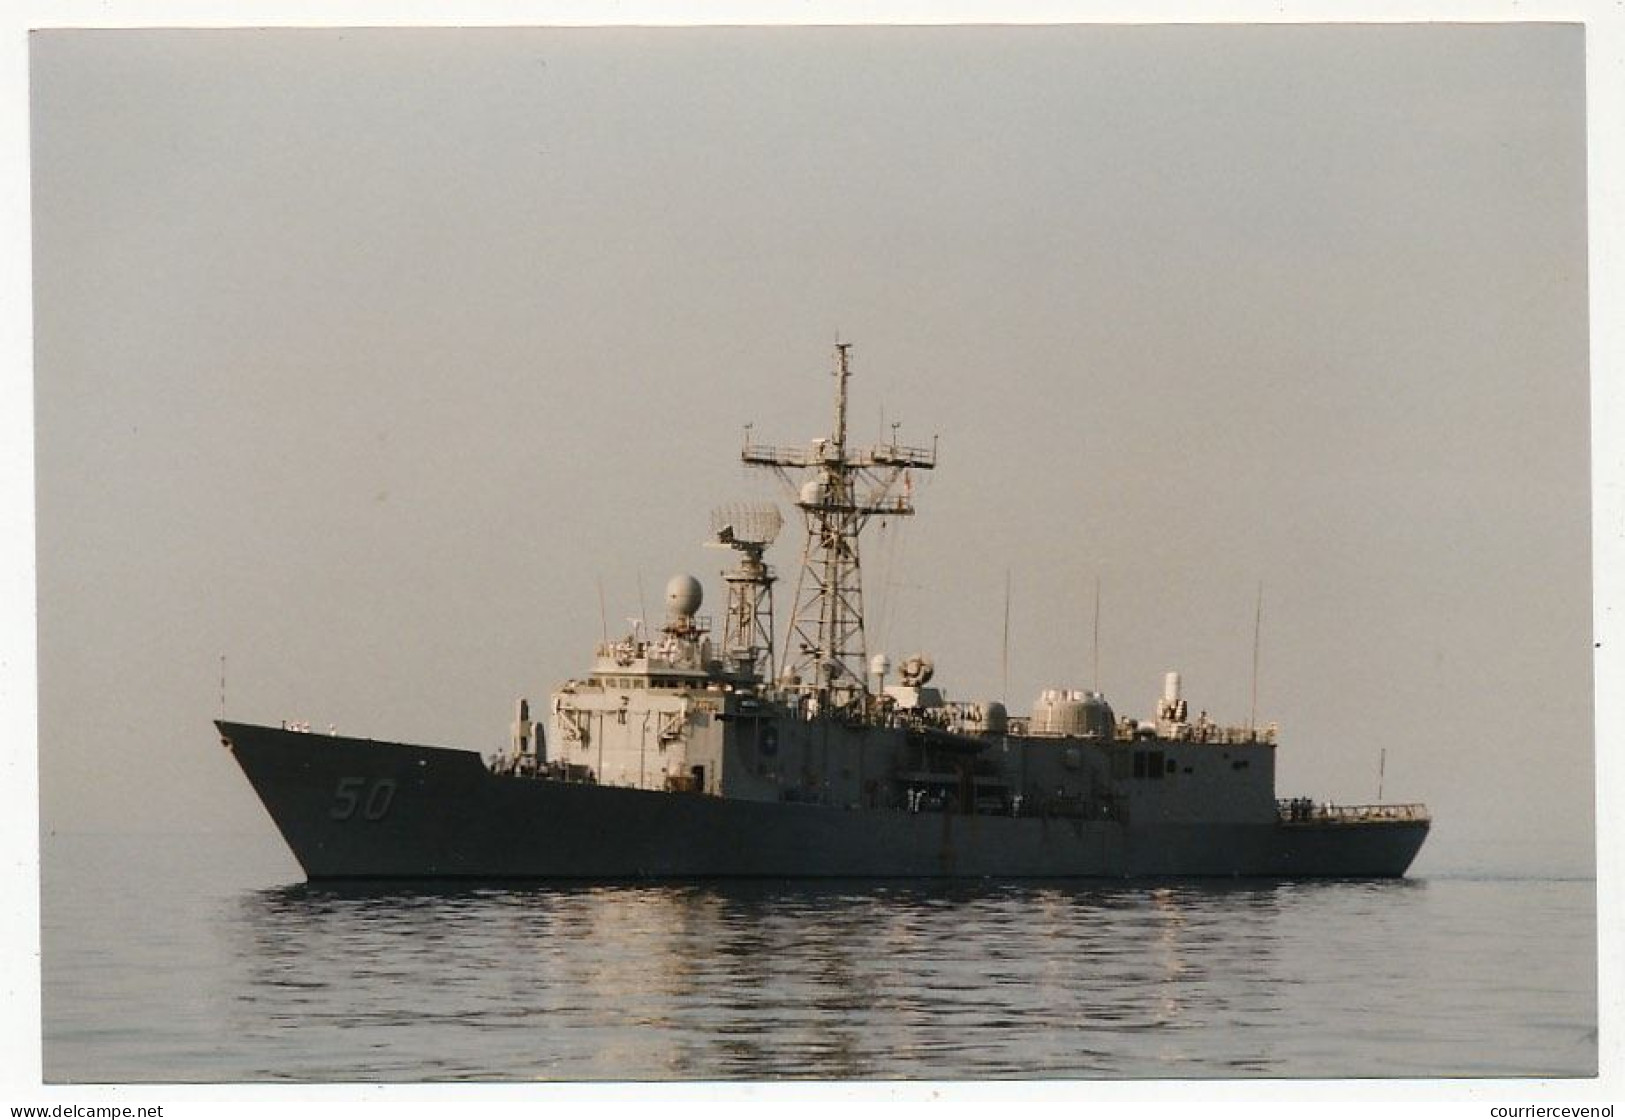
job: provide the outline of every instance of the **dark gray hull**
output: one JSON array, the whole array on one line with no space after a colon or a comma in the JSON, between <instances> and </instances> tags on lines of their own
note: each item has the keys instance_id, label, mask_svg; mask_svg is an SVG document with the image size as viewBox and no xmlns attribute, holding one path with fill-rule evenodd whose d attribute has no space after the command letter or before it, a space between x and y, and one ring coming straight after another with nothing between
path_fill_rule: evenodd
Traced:
<instances>
[{"instance_id":1,"label":"dark gray hull","mask_svg":"<svg viewBox=\"0 0 1625 1120\"><path fill-rule=\"evenodd\" d=\"M1404 874L1427 835L1427 822L1169 824L837 808L728 799L493 775L474 752L319 735L221 722L220 731L309 879L584 879L766 877L1393 877Z\"/></svg>"}]
</instances>

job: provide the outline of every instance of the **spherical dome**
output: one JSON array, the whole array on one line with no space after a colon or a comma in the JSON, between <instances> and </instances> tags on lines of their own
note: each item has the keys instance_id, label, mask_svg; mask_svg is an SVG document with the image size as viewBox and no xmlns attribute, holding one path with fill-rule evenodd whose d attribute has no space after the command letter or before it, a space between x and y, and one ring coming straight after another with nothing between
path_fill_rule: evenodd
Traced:
<instances>
[{"instance_id":1,"label":"spherical dome","mask_svg":"<svg viewBox=\"0 0 1625 1120\"><path fill-rule=\"evenodd\" d=\"M666 601L669 612L677 616L692 616L700 607L703 597L703 590L699 581L691 575L681 574L671 577L666 587Z\"/></svg>"}]
</instances>

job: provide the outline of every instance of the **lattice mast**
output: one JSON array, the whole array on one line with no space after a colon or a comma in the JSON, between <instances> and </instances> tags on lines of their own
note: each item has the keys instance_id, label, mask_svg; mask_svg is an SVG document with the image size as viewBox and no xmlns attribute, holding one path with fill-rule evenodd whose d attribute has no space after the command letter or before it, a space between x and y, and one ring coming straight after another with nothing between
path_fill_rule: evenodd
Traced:
<instances>
[{"instance_id":1,"label":"lattice mast","mask_svg":"<svg viewBox=\"0 0 1625 1120\"><path fill-rule=\"evenodd\" d=\"M777 577L764 558L766 549L773 543L783 523L778 510L769 506L729 506L712 512L713 546L731 548L740 554L737 566L722 573L729 590L722 646L724 659L735 673L749 679L762 680L772 676L774 658L773 585Z\"/></svg>"},{"instance_id":2,"label":"lattice mast","mask_svg":"<svg viewBox=\"0 0 1625 1120\"><path fill-rule=\"evenodd\" d=\"M752 444L748 427L742 462L773 469L787 489L791 502L802 511L807 535L784 652L783 681L815 694L824 706L848 706L868 694L859 534L872 516L910 516L914 513L910 469L934 469L937 450L900 446L893 424L892 442L853 452L847 448L847 387L850 376L850 344L837 343L833 374L837 379L834 428L830 438L815 440L806 450Z\"/></svg>"}]
</instances>

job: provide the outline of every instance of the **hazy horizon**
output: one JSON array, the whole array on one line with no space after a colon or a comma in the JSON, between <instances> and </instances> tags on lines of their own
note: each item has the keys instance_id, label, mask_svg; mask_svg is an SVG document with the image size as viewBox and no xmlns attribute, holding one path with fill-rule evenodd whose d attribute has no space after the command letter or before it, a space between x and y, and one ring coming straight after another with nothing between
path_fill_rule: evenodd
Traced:
<instances>
[{"instance_id":1,"label":"hazy horizon","mask_svg":"<svg viewBox=\"0 0 1625 1120\"><path fill-rule=\"evenodd\" d=\"M274 832L214 734L224 653L231 717L489 750L504 743L512 703L586 671L605 595L610 628L657 603L669 574L694 572L718 613L724 554L703 547L713 506L780 497L770 477L738 466L740 432L786 445L827 432L833 340L854 342L853 438L940 439L940 469L916 477L917 519L866 534L871 652L930 652L951 695L1000 697L1005 573L1013 584L1008 702L1022 712L1041 688L1089 686L1094 582L1102 586L1100 684L1120 714L1145 715L1167 669L1181 670L1193 708L1244 723L1250 703L1255 595L1264 586L1258 720L1280 723L1279 792L1349 803L1373 800L1385 750L1384 799L1428 801L1438 823L1417 868L1591 871L1594 813L1584 31L1579 25L35 32L32 44L41 829ZM801 542L792 523L775 546L782 630Z\"/></svg>"}]
</instances>

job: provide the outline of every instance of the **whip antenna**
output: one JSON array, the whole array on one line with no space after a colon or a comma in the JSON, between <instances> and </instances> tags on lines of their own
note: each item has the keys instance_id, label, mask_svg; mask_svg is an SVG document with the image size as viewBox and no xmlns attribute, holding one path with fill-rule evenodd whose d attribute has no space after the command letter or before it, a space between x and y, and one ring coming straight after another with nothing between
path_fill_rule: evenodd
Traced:
<instances>
[{"instance_id":1,"label":"whip antenna","mask_svg":"<svg viewBox=\"0 0 1625 1120\"><path fill-rule=\"evenodd\" d=\"M1007 567L1005 586L1003 636L1003 640L1001 656L1002 684L1001 701L1008 704L1009 631L1010 625L1011 585L1011 573Z\"/></svg>"},{"instance_id":2,"label":"whip antenna","mask_svg":"<svg viewBox=\"0 0 1625 1120\"><path fill-rule=\"evenodd\" d=\"M1255 731L1258 688L1260 643L1261 635L1262 581L1259 581L1255 611L1255 630L1253 648L1252 694L1249 721L1249 732Z\"/></svg>"},{"instance_id":3,"label":"whip antenna","mask_svg":"<svg viewBox=\"0 0 1625 1120\"><path fill-rule=\"evenodd\" d=\"M1100 577L1097 571L1095 585L1093 631L1093 651L1092 655L1093 667L1093 691L1099 693L1099 643L1100 621Z\"/></svg>"}]
</instances>

